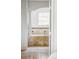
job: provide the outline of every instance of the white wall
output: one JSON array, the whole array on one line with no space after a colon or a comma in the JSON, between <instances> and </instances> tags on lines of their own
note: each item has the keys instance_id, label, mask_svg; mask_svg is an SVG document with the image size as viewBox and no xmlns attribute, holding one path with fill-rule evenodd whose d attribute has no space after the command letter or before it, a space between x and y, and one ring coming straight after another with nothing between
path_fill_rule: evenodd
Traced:
<instances>
[{"instance_id":1,"label":"white wall","mask_svg":"<svg viewBox=\"0 0 79 59\"><path fill-rule=\"evenodd\" d=\"M55 52L57 52L57 8L56 10L57 6L56 3L58 2L55 0L51 0L51 8L52 6L51 11L52 9L51 14L51 54ZM57 58L56 57L56 59L57 59Z\"/></svg>"},{"instance_id":2,"label":"white wall","mask_svg":"<svg viewBox=\"0 0 79 59\"><path fill-rule=\"evenodd\" d=\"M26 39L27 35L27 22L26 9L27 5L26 4L26 0L22 0L21 3L21 50L27 49L26 48L26 40L27 38Z\"/></svg>"},{"instance_id":3,"label":"white wall","mask_svg":"<svg viewBox=\"0 0 79 59\"><path fill-rule=\"evenodd\" d=\"M56 6L57 1L56 0L52 1L54 2L53 5L54 5L53 9L54 7L53 12L54 16L53 14L54 18L53 16L54 22L53 21L54 25L54 50L57 51L57 4Z\"/></svg>"}]
</instances>

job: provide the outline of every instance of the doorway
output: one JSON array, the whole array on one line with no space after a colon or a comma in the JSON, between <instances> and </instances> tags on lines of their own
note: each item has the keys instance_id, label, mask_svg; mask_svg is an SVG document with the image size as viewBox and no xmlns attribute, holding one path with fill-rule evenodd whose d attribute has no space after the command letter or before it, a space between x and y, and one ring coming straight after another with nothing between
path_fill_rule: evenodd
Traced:
<instances>
[{"instance_id":1,"label":"doorway","mask_svg":"<svg viewBox=\"0 0 79 59\"><path fill-rule=\"evenodd\" d=\"M50 12L50 0L28 0L28 15L27 13L29 22L28 25L28 45L26 46L28 46L27 50L28 56L31 56L27 58L30 59L32 58L33 59L33 58L38 59L47 59L50 54L50 28L51 30L50 25L51 25L50 20L51 22L50 14L51 10Z\"/></svg>"}]
</instances>

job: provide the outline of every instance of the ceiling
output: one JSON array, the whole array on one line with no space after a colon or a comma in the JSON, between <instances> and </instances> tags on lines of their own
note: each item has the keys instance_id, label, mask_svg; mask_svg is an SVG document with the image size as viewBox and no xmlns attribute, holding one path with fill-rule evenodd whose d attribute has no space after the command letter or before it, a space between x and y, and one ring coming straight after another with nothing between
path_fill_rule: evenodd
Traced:
<instances>
[{"instance_id":1,"label":"ceiling","mask_svg":"<svg viewBox=\"0 0 79 59\"><path fill-rule=\"evenodd\" d=\"M31 1L50 1L48 0L28 0Z\"/></svg>"}]
</instances>

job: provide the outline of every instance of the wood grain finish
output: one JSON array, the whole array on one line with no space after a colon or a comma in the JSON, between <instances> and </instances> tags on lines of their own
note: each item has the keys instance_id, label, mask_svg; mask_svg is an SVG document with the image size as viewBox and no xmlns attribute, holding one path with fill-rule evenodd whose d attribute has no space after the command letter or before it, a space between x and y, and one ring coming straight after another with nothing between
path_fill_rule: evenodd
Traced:
<instances>
[{"instance_id":1,"label":"wood grain finish","mask_svg":"<svg viewBox=\"0 0 79 59\"><path fill-rule=\"evenodd\" d=\"M48 36L31 36L29 40L28 45L30 47L35 46L39 47L42 46L45 47L43 46L48 46L49 44L48 45L49 40L48 42Z\"/></svg>"}]
</instances>

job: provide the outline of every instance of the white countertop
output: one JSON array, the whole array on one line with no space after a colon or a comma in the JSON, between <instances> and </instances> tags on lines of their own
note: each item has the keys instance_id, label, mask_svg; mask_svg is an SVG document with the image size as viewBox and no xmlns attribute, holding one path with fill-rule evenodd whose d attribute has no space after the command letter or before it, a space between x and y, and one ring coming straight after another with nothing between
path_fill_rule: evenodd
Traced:
<instances>
[{"instance_id":1,"label":"white countertop","mask_svg":"<svg viewBox=\"0 0 79 59\"><path fill-rule=\"evenodd\" d=\"M49 48L47 47L28 47L27 50L29 52L49 52Z\"/></svg>"}]
</instances>

